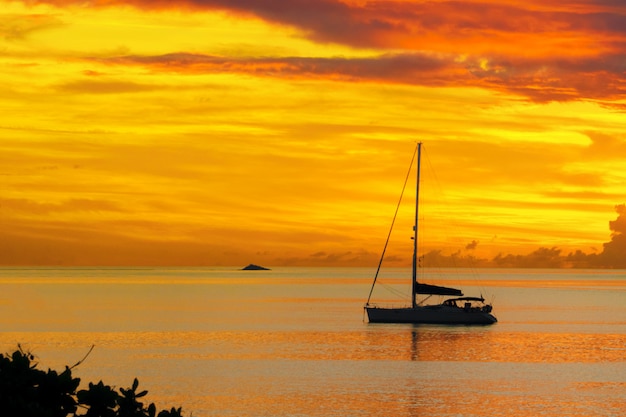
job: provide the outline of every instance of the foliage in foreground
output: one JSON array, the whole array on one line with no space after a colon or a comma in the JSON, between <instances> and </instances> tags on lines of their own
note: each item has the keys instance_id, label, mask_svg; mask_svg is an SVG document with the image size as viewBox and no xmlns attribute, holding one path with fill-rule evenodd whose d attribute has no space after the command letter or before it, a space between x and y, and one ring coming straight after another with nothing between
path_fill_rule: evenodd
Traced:
<instances>
[{"instance_id":1,"label":"foliage in foreground","mask_svg":"<svg viewBox=\"0 0 626 417\"><path fill-rule=\"evenodd\" d=\"M76 417L80 416L91 417L182 417L181 408L161 411L157 414L154 402L146 406L138 400L146 395L147 391L138 392L138 381L135 377L132 387L126 389L122 388L117 392L113 387L106 385L101 381L96 384L90 382L87 389L77 390L81 379L72 377L72 369L79 364L67 368L60 373L50 369L46 372L39 370L32 354L24 351L19 347L13 354L0 354L0 415L10 417Z\"/></svg>"}]
</instances>

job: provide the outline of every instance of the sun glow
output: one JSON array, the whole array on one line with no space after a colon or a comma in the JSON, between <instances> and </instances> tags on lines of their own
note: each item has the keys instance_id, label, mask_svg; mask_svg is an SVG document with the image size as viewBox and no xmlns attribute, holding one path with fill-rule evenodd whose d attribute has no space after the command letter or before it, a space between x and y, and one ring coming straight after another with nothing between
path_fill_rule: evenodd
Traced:
<instances>
[{"instance_id":1,"label":"sun glow","mask_svg":"<svg viewBox=\"0 0 626 417\"><path fill-rule=\"evenodd\" d=\"M611 235L607 222L615 219L615 206L624 203L626 176L622 167L626 147L622 58L623 32L609 23L623 21L626 11L614 8L611 22L602 22L591 3L574 14L540 4L495 1L466 4L462 14L451 1L431 2L430 19L423 19L424 2L408 1L382 5L368 2L305 3L276 10L263 0L244 10L235 3L186 1L177 6L159 2L5 1L0 19L0 107L0 223L0 264L146 264L237 265L246 263L309 265L375 265L416 140L424 143L439 196L424 194L424 212L431 224L425 248L478 256L529 252L544 246L599 254ZM400 225L410 232L411 215ZM523 20L508 19L512 10ZM397 258L410 257L400 250Z\"/></svg>"}]
</instances>

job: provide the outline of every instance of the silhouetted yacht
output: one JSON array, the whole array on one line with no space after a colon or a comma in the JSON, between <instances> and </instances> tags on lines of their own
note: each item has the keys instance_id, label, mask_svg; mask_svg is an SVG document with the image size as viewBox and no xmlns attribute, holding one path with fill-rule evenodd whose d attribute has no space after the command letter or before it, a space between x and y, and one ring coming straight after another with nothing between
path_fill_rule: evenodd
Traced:
<instances>
[{"instance_id":1,"label":"silhouetted yacht","mask_svg":"<svg viewBox=\"0 0 626 417\"><path fill-rule=\"evenodd\" d=\"M492 306L486 303L483 297L464 297L462 291L458 289L427 284L418 282L417 278L418 258L418 221L421 157L422 143L418 143L411 164L411 168L417 154L415 214L414 233L412 238L414 242L411 283L412 289L412 301L410 306L385 308L375 305L370 302L372 294L380 268L380 263L373 282L365 308L370 323L411 323L483 325L493 324L498 320L491 314ZM456 297L449 298L438 304L425 304L426 300L434 295ZM427 295L424 300L418 302L417 295Z\"/></svg>"}]
</instances>

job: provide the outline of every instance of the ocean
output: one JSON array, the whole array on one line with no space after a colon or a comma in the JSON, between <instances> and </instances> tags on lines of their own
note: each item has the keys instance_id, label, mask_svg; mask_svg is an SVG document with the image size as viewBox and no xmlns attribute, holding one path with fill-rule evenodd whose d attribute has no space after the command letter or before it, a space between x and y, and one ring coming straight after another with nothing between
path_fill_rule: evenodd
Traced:
<instances>
[{"instance_id":1,"label":"ocean","mask_svg":"<svg viewBox=\"0 0 626 417\"><path fill-rule=\"evenodd\" d=\"M462 288L467 295L483 295L494 307L497 324L479 327L393 324L368 324L362 310L375 272L370 268L276 268L270 271L243 271L232 268L6 268L0 268L0 351L10 353L19 345L35 354L40 368L62 370L83 358L94 344L94 349L73 372L83 383L100 381L122 388L129 387L137 376L140 389L148 389L147 402L155 402L158 409L182 407L185 416L434 416L444 417L515 416L626 416L626 270L447 270L426 272L428 283ZM384 305L400 294L407 298L409 269L383 269L373 300Z\"/></svg>"}]
</instances>

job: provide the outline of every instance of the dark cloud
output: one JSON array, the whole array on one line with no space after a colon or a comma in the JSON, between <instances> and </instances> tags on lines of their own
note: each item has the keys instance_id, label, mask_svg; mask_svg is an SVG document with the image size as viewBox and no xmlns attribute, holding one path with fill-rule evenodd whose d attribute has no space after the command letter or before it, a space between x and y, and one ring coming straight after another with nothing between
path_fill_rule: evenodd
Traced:
<instances>
[{"instance_id":1,"label":"dark cloud","mask_svg":"<svg viewBox=\"0 0 626 417\"><path fill-rule=\"evenodd\" d=\"M600 253L585 253L579 250L564 255L559 247L541 247L528 254L499 254L491 259L485 259L477 258L471 255L462 255L460 251L447 256L439 250L433 250L424 255L423 264L427 266L452 267L488 267L511 268L626 268L626 204L622 204L615 207L618 216L616 220L608 222L611 233L611 240L603 244L604 250ZM467 245L466 249L478 244L476 240Z\"/></svg>"},{"instance_id":2,"label":"dark cloud","mask_svg":"<svg viewBox=\"0 0 626 417\"><path fill-rule=\"evenodd\" d=\"M543 58L497 57L468 60L467 68L474 76L483 81L485 86L491 88L498 88L525 96L537 102L589 99L620 100L626 96L626 62L621 54L607 54L586 58Z\"/></svg>"},{"instance_id":3,"label":"dark cloud","mask_svg":"<svg viewBox=\"0 0 626 417\"><path fill-rule=\"evenodd\" d=\"M280 257L268 260L268 262L278 265L300 266L323 265L335 265L359 267L365 265L372 265L376 263L379 255L362 249L356 251L334 252L319 251L306 256L297 256L286 258ZM386 260L390 263L398 261L390 258Z\"/></svg>"},{"instance_id":4,"label":"dark cloud","mask_svg":"<svg viewBox=\"0 0 626 417\"><path fill-rule=\"evenodd\" d=\"M361 80L390 80L399 79L408 82L419 80L421 75L431 72L435 73L454 65L452 57L441 57L424 54L412 54L386 55L368 58L344 58L340 57L330 58L292 57L264 57L232 58L209 55L182 53L174 53L156 56L138 56L134 55L101 59L105 63L126 65L131 64L144 65L160 71L203 73L220 72L246 72L261 76L325 77L332 76Z\"/></svg>"},{"instance_id":5,"label":"dark cloud","mask_svg":"<svg viewBox=\"0 0 626 417\"><path fill-rule=\"evenodd\" d=\"M605 266L620 268L626 268L626 204L616 205L615 209L618 214L617 219L609 222L609 227L612 232L611 237L611 241L603 244L603 252L598 255L604 267Z\"/></svg>"},{"instance_id":6,"label":"dark cloud","mask_svg":"<svg viewBox=\"0 0 626 417\"><path fill-rule=\"evenodd\" d=\"M610 230L613 231L613 236L617 235L626 234L626 205L622 204L615 207L615 209L619 216L615 221L610 221L609 224Z\"/></svg>"},{"instance_id":7,"label":"dark cloud","mask_svg":"<svg viewBox=\"0 0 626 417\"><path fill-rule=\"evenodd\" d=\"M191 73L239 72L264 77L321 78L354 81L397 83L424 86L477 86L509 92L524 96L535 102L562 101L591 99L608 100L622 99L626 95L626 83L624 79L626 64L622 56L611 55L585 60L574 60L558 59L542 61L534 58L496 58L492 59L471 57L460 60L458 56L449 54L409 53L390 54L361 58L331 57L259 57L233 58L210 55L183 53L173 53L153 56L143 56L133 55L95 59L101 62L117 65L140 65L148 67L153 71ZM72 85L67 88L107 88L106 84L89 82L89 85ZM116 84L111 86L116 91L130 86Z\"/></svg>"},{"instance_id":8,"label":"dark cloud","mask_svg":"<svg viewBox=\"0 0 626 417\"><path fill-rule=\"evenodd\" d=\"M304 264L309 264L312 262L325 265L329 264L360 265L364 263L364 261L371 261L372 254L365 251L361 251L357 253L350 251L335 253L329 253L322 251L310 255L308 260L299 259L301 260L292 259L290 264L296 264L304 262Z\"/></svg>"},{"instance_id":9,"label":"dark cloud","mask_svg":"<svg viewBox=\"0 0 626 417\"><path fill-rule=\"evenodd\" d=\"M559 268L564 266L561 255L561 250L555 247L551 248L542 247L526 255L497 255L492 261L496 267L511 267L526 268L530 267L535 268Z\"/></svg>"},{"instance_id":10,"label":"dark cloud","mask_svg":"<svg viewBox=\"0 0 626 417\"><path fill-rule=\"evenodd\" d=\"M566 4L498 4L494 2L462 2L458 1L420 2L397 1L348 3L336 0L183 0L175 2L160 0L44 0L33 3L46 3L58 6L75 5L98 7L121 5L147 10L161 9L220 10L231 14L255 17L277 24L298 28L304 36L315 41L379 50L380 54L371 58L261 57L232 59L200 54L173 53L154 57L133 56L118 58L118 62L134 62L152 66L161 65L161 70L200 72L241 71L261 76L332 77L357 81L380 81L432 86L478 86L523 96L535 102L582 100L600 100L619 109L619 105L611 103L624 99L626 92L626 3L618 1L573 1ZM21 20L19 24L7 23L0 27L6 36L18 37L56 21L32 16ZM101 84L69 86L67 87L99 89ZM115 90L134 87L120 84L109 86Z\"/></svg>"},{"instance_id":11,"label":"dark cloud","mask_svg":"<svg viewBox=\"0 0 626 417\"><path fill-rule=\"evenodd\" d=\"M477 247L479 242L477 240L473 240L473 241L466 245L465 249L468 250L473 250Z\"/></svg>"},{"instance_id":12,"label":"dark cloud","mask_svg":"<svg viewBox=\"0 0 626 417\"><path fill-rule=\"evenodd\" d=\"M568 4L537 5L520 3L516 5L477 1L464 2L460 1L418 2L397 1L348 3L337 0L184 0L175 2L160 0L42 0L36 2L52 4L59 6L75 4L97 6L130 5L143 9L187 8L206 10L223 10L237 14L253 15L272 22L299 28L315 40L360 46L379 47L406 47L411 44L417 45L425 34L437 32L460 39L477 33L496 42L498 33L529 34L534 35L573 32L590 32L598 34L626 34L626 8L622 2L599 2L595 1L577 2L578 8ZM593 42L600 42L598 35Z\"/></svg>"}]
</instances>

